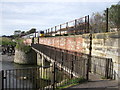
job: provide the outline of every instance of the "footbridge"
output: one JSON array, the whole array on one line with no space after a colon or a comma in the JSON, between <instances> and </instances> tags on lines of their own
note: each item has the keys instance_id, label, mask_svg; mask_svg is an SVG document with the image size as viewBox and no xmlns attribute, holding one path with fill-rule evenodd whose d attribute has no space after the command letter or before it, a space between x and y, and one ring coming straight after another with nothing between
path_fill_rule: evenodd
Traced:
<instances>
[{"instance_id":1,"label":"footbridge","mask_svg":"<svg viewBox=\"0 0 120 90\"><path fill-rule=\"evenodd\" d=\"M45 45L39 44L32 44L32 49L36 51L37 55L37 61L39 65L45 66L47 61L51 63L54 63L55 61L56 66L61 70L63 70L68 73L71 74L71 77L83 77L87 79L88 78L87 75L87 64L88 58L87 60L87 55L84 54L84 55L80 53L70 51L66 50L53 47Z\"/></svg>"},{"instance_id":2,"label":"footbridge","mask_svg":"<svg viewBox=\"0 0 120 90\"><path fill-rule=\"evenodd\" d=\"M79 78L77 77L83 77L88 80L89 79L89 75L90 71L92 73L96 73L102 76L107 78L111 78L112 80L113 76L113 72L112 74L113 67L113 63L111 58L106 58L95 56L91 56L90 58L89 54L82 53L74 51L67 50L63 49L50 46L41 44L33 44L31 45L33 50L37 53L37 64L43 66L47 65L48 63L46 62L49 62L49 64L53 64L55 61L55 65L56 65L58 69L63 70L67 73L70 74L71 78L75 77ZM90 60L92 61L89 61ZM97 60L99 61L96 61Z\"/></svg>"}]
</instances>

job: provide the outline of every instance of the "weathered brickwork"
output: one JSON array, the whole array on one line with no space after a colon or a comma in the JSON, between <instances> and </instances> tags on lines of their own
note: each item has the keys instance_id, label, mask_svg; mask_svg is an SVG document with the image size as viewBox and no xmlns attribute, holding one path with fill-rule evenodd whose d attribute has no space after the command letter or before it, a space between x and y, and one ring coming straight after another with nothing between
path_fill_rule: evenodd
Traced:
<instances>
[{"instance_id":1,"label":"weathered brickwork","mask_svg":"<svg viewBox=\"0 0 120 90\"><path fill-rule=\"evenodd\" d=\"M23 41L25 43L23 44L30 45L31 45L32 41L32 39L27 39Z\"/></svg>"},{"instance_id":2,"label":"weathered brickwork","mask_svg":"<svg viewBox=\"0 0 120 90\"><path fill-rule=\"evenodd\" d=\"M112 58L113 66L113 70L114 72L112 73L116 73L116 79L120 78L120 32L112 32L110 33L97 33L92 35L92 55L97 56L109 58ZM89 52L89 45L90 41L89 38L89 34L86 34L82 35L68 36L52 37L45 37L39 38L39 43L42 44L48 45L64 49L69 50L80 52L82 52L88 54Z\"/></svg>"},{"instance_id":3,"label":"weathered brickwork","mask_svg":"<svg viewBox=\"0 0 120 90\"><path fill-rule=\"evenodd\" d=\"M70 36L66 36L64 37L58 37L44 38L40 38L40 39L39 43L42 44L48 45L56 47L63 49L69 50L73 51L82 52L82 48L83 50L82 46L83 40L81 36L72 36L68 37Z\"/></svg>"}]
</instances>

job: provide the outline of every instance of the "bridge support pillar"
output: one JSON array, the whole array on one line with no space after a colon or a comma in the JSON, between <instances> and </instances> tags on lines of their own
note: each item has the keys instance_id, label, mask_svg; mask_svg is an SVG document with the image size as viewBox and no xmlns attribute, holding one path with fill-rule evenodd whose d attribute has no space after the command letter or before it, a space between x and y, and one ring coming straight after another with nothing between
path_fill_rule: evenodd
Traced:
<instances>
[{"instance_id":1,"label":"bridge support pillar","mask_svg":"<svg viewBox=\"0 0 120 90\"><path fill-rule=\"evenodd\" d=\"M37 53L37 65L42 66L44 66L44 57L39 53Z\"/></svg>"},{"instance_id":2,"label":"bridge support pillar","mask_svg":"<svg viewBox=\"0 0 120 90\"><path fill-rule=\"evenodd\" d=\"M42 66L43 66L47 65L45 64L46 62L44 56L42 54Z\"/></svg>"}]
</instances>

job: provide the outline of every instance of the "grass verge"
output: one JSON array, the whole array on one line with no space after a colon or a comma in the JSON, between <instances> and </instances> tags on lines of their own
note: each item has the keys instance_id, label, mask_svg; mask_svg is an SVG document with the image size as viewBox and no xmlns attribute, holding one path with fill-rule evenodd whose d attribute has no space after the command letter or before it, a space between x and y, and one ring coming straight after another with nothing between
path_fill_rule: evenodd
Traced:
<instances>
[{"instance_id":1,"label":"grass verge","mask_svg":"<svg viewBox=\"0 0 120 90\"><path fill-rule=\"evenodd\" d=\"M70 79L63 83L61 85L57 87L57 89L61 89L66 88L79 84L87 81L87 80L81 77L82 78L76 78Z\"/></svg>"}]
</instances>

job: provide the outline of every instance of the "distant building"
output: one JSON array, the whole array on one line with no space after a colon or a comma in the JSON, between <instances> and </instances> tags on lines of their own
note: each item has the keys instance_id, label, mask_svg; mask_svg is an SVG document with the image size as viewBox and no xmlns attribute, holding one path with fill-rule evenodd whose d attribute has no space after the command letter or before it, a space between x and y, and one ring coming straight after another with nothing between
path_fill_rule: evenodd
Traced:
<instances>
[{"instance_id":1,"label":"distant building","mask_svg":"<svg viewBox=\"0 0 120 90\"><path fill-rule=\"evenodd\" d=\"M22 33L21 32L20 30L16 30L15 32L14 30L14 35L18 35Z\"/></svg>"}]
</instances>

